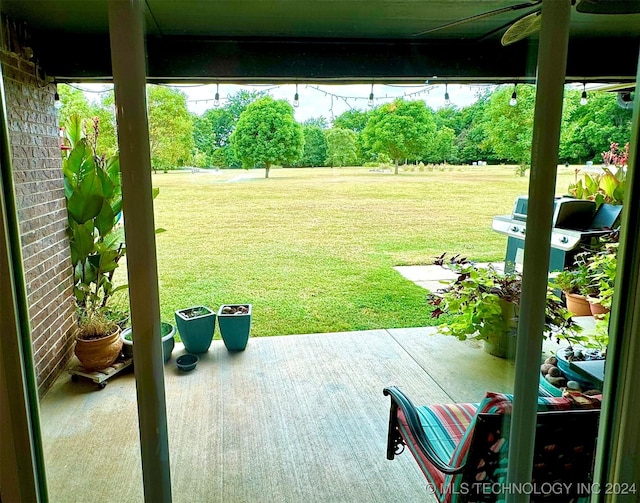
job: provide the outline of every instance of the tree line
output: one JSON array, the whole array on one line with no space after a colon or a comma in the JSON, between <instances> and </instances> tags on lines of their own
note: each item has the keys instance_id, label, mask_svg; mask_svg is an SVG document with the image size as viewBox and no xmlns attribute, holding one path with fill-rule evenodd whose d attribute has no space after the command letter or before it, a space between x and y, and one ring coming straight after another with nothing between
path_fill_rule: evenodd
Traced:
<instances>
[{"instance_id":1,"label":"tree line","mask_svg":"<svg viewBox=\"0 0 640 503\"><path fill-rule=\"evenodd\" d=\"M480 92L475 103L467 107L446 106L435 111L419 100L410 101L399 99L368 110L352 109L334 118L331 123L323 116L300 123L295 122L293 108L287 101L274 99L262 92L243 90L227 98L223 106L212 108L197 116L187 110L187 97L181 90L165 86L149 85L147 96L151 154L153 170L166 170L184 166L231 168L266 168L266 177L271 166L304 167L393 164L397 173L399 164L408 162L470 164L481 161L491 164L518 164L523 172L530 165L535 89L532 85L517 85L517 105L509 105L514 87L501 86ZM588 161L602 162L601 153L609 150L610 143L626 144L630 139L632 110L619 108L616 93L590 92L587 104L580 105L581 91L568 89L565 93L559 159L561 163L582 164ZM82 91L70 86L58 85L61 102L60 123L72 114L99 118L100 130L98 150L110 155L117 149L113 92L103 93L98 103L89 103Z\"/></svg>"}]
</instances>

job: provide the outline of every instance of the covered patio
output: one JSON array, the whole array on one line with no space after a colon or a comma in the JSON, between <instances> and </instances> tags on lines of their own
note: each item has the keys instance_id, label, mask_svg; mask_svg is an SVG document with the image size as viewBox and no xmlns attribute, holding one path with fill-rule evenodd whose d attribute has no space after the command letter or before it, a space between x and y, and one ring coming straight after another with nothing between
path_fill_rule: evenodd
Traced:
<instances>
[{"instance_id":1,"label":"covered patio","mask_svg":"<svg viewBox=\"0 0 640 503\"><path fill-rule=\"evenodd\" d=\"M247 2L243 10L234 2L169 2L161 1L31 2L5 0L1 12L14 20L15 33L9 33L4 59L15 63L9 75L18 109L3 113L2 176L2 315L0 401L3 422L0 481L3 501L198 501L414 501L426 499L423 478L407 454L391 464L383 458L388 404L381 388L395 383L421 403L480 400L486 390L515 391L508 480L514 483L530 481L537 381L542 334L553 190L565 82L620 82L629 88L637 83L638 13L612 21L587 11L572 12L575 2L550 0L518 4L530 16L543 9L542 33L517 45L500 47L499 32L516 20L515 1L381 1L367 7L361 2ZM381 330L364 333L308 335L253 340L245 353L229 356L218 342L193 374L177 375L161 358L157 276L144 83L192 81L227 82L422 82L438 78L440 82L537 83L529 218L534 224L527 236L520 332L516 358L517 370L455 340L431 337L420 330ZM19 223L13 194L10 148L24 173L23 202L29 202L39 183L28 178L39 168L58 177L41 194L60 199L59 162L36 162L38 156L56 158L58 145L53 110L55 82L115 82L120 141L132 313L136 332L136 375L120 375L100 393L89 383L71 383L64 374L40 403L37 393L33 325L44 332L40 355L46 363L51 353L71 354L73 317L57 318L63 302L49 302L40 317L28 312L37 302L28 303L26 278L21 243L37 233L17 227L31 217L24 210ZM637 393L640 356L637 321L640 305L637 288L639 245L638 220L638 99L636 94L628 195L631 204L626 205L610 348L595 481L631 483L638 474ZM457 22L495 9L500 13L477 18L478 24ZM34 34L23 38L32 45L15 43L28 25ZM65 332L57 343L47 339L64 325ZM61 48L77 47L71 58L61 54ZM526 495L512 495L509 501L527 501ZM59 211L56 226L65 223L64 211ZM47 122L44 128L29 124L30 120ZM32 261L48 259L48 249ZM13 126L11 145L5 130ZM53 80L44 80L43 67ZM618 62L611 70L611 54Z\"/></svg>"},{"instance_id":2,"label":"covered patio","mask_svg":"<svg viewBox=\"0 0 640 503\"><path fill-rule=\"evenodd\" d=\"M391 502L430 501L424 478L409 452L391 462L385 458L389 400L381 394L383 387L396 384L422 404L480 401L487 390L507 392L513 389L513 363L484 353L476 343L436 334L434 328L419 328L253 338L243 353L228 353L221 340L215 340L194 371L185 374L177 370L174 360L185 351L180 343L164 368L173 494L174 501ZM69 375L62 375L41 403L41 418L50 497L52 501L140 501L143 497L134 376L132 372L115 375L101 392L89 379L72 382Z\"/></svg>"}]
</instances>

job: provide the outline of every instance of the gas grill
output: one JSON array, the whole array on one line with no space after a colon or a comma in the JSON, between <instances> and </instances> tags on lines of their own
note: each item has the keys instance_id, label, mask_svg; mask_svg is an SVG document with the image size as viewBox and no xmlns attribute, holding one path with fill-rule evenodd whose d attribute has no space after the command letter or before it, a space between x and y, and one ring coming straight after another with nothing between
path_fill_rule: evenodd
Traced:
<instances>
[{"instance_id":1,"label":"gas grill","mask_svg":"<svg viewBox=\"0 0 640 503\"><path fill-rule=\"evenodd\" d=\"M623 207L618 205L602 204L596 212L596 203L592 201L563 197L559 197L554 200L551 241L551 250L549 272L562 270L573 262L575 255L582 250L582 245L589 244L591 240L610 233ZM524 253L524 238L526 234L528 201L528 196L519 196L516 200L512 215L501 215L494 217L492 227L494 231L508 235L507 250L505 260L505 271L513 271L515 264L522 264Z\"/></svg>"}]
</instances>

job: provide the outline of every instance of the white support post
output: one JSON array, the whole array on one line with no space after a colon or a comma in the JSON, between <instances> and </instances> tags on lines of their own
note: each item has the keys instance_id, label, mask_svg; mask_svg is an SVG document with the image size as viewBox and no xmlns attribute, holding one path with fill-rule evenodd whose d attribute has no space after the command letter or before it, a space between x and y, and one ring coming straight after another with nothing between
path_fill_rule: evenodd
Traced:
<instances>
[{"instance_id":1,"label":"white support post","mask_svg":"<svg viewBox=\"0 0 640 503\"><path fill-rule=\"evenodd\" d=\"M522 297L517 340L513 410L509 446L508 485L512 487L531 482L536 417L539 368L545 317L545 309L554 198L567 56L570 9L570 0L542 0L542 23L538 53L537 82L532 149L532 165L530 175L527 226L524 253ZM529 502L529 495L520 493L507 494L507 502Z\"/></svg>"},{"instance_id":2,"label":"white support post","mask_svg":"<svg viewBox=\"0 0 640 503\"><path fill-rule=\"evenodd\" d=\"M113 75L115 92L122 185L132 327L135 334L134 357L145 502L171 502L171 489L163 361L160 330L160 314L152 191L150 153L146 101L146 74L142 2L135 0L109 0L108 9Z\"/></svg>"}]
</instances>

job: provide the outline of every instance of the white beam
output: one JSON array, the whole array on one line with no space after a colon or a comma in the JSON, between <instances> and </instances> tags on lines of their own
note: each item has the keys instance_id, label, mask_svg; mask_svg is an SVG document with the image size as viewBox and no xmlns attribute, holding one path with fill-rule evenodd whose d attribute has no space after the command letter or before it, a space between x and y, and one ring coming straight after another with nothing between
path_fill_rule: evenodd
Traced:
<instances>
[{"instance_id":1,"label":"white beam","mask_svg":"<svg viewBox=\"0 0 640 503\"><path fill-rule=\"evenodd\" d=\"M144 491L145 501L157 503L171 501L171 490L163 361L160 328L160 314L152 192L150 152L146 103L146 76L142 2L134 0L109 0L109 24L118 131L123 200L132 327L135 334L134 354Z\"/></svg>"},{"instance_id":2,"label":"white beam","mask_svg":"<svg viewBox=\"0 0 640 503\"><path fill-rule=\"evenodd\" d=\"M522 295L517 340L513 410L509 448L508 482L512 488L531 481L535 432L540 357L542 349L550 246L562 109L567 54L570 11L570 0L542 0L542 23L538 55L536 93L529 192L527 224L524 253ZM526 494L507 494L507 502L528 502L530 497Z\"/></svg>"}]
</instances>

